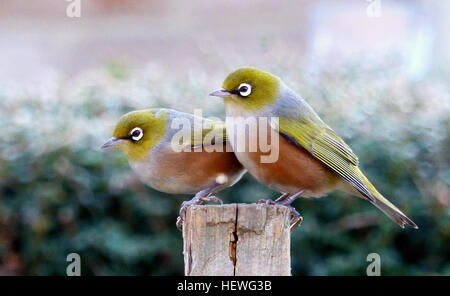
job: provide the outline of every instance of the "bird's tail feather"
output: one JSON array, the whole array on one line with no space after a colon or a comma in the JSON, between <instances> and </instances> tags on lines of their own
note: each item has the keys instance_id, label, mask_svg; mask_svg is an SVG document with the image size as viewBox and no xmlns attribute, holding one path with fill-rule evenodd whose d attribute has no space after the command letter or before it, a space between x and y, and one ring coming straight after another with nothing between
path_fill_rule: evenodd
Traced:
<instances>
[{"instance_id":1,"label":"bird's tail feather","mask_svg":"<svg viewBox=\"0 0 450 296\"><path fill-rule=\"evenodd\" d=\"M368 198L370 202L380 209L383 212L391 219L401 227L404 228L406 223L407 224L416 229L419 227L409 218L394 205L381 194L377 190L359 169L358 170L359 176L364 183L371 195L370 197L366 196L363 193L359 192L361 196Z\"/></svg>"},{"instance_id":2,"label":"bird's tail feather","mask_svg":"<svg viewBox=\"0 0 450 296\"><path fill-rule=\"evenodd\" d=\"M374 193L375 201L371 203L373 204L386 214L387 216L395 222L401 227L404 228L406 223L407 224L416 229L418 229L418 226L395 206L380 194L377 191L375 195Z\"/></svg>"}]
</instances>

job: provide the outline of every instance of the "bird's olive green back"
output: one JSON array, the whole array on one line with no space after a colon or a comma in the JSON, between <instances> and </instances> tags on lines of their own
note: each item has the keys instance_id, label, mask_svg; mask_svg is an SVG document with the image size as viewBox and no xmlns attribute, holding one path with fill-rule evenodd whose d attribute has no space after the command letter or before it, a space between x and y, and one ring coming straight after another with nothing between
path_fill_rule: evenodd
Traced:
<instances>
[{"instance_id":1,"label":"bird's olive green back","mask_svg":"<svg viewBox=\"0 0 450 296\"><path fill-rule=\"evenodd\" d=\"M230 92L236 91L241 83L247 83L251 85L252 91L248 97L240 97L237 95L233 95L232 97L225 100L225 104L231 104L240 106L249 111L255 111L275 103L280 89L280 82L279 78L267 72L258 69L245 67L237 70L229 74L223 83L222 87L226 90Z\"/></svg>"},{"instance_id":2,"label":"bird's olive green back","mask_svg":"<svg viewBox=\"0 0 450 296\"><path fill-rule=\"evenodd\" d=\"M144 134L141 140L135 142L130 140L126 140L121 144L118 147L125 155L129 160L137 161L145 158L149 149L156 145L161 140L165 134L167 129L167 117L164 111L160 112L157 117L152 110L141 110L128 113L122 116L114 129L113 136L120 139L126 139L134 128L138 127L142 129Z\"/></svg>"}]
</instances>

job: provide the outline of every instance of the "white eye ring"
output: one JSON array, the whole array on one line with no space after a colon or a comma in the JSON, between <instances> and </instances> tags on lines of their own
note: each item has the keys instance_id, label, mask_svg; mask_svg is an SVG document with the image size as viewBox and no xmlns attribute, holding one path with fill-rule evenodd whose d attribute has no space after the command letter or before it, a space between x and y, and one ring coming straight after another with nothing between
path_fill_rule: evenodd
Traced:
<instances>
[{"instance_id":1,"label":"white eye ring","mask_svg":"<svg viewBox=\"0 0 450 296\"><path fill-rule=\"evenodd\" d=\"M246 97L250 95L252 91L252 86L250 84L246 83L241 83L238 88L238 91L241 96Z\"/></svg>"},{"instance_id":2,"label":"white eye ring","mask_svg":"<svg viewBox=\"0 0 450 296\"><path fill-rule=\"evenodd\" d=\"M139 141L144 135L143 130L141 128L137 127L133 129L132 129L130 133L130 135L133 141Z\"/></svg>"}]
</instances>

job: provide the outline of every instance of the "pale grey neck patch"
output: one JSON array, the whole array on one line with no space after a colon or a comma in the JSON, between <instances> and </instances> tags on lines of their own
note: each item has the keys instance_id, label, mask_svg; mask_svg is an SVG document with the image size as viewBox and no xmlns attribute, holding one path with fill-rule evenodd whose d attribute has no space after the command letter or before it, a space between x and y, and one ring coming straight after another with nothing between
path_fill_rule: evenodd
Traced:
<instances>
[{"instance_id":1,"label":"pale grey neck patch","mask_svg":"<svg viewBox=\"0 0 450 296\"><path fill-rule=\"evenodd\" d=\"M285 118L294 118L292 119L307 118L318 123L324 123L313 109L301 96L297 94L283 83L281 83L279 96L274 106L272 106L271 111L272 115Z\"/></svg>"}]
</instances>

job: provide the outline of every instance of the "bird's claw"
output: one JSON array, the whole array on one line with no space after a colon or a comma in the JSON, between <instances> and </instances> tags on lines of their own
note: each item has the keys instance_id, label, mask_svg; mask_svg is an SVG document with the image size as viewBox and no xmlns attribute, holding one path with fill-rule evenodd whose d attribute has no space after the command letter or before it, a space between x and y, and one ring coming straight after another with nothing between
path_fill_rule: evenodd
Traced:
<instances>
[{"instance_id":1,"label":"bird's claw","mask_svg":"<svg viewBox=\"0 0 450 296\"><path fill-rule=\"evenodd\" d=\"M219 198L215 196L197 197L197 196L192 199L188 201L184 201L181 206L179 213L179 215L177 218L176 227L180 230L182 230L182 228L186 212L188 207L192 205L199 205L203 203L204 202L214 202L218 203L223 204L223 201Z\"/></svg>"},{"instance_id":2,"label":"bird's claw","mask_svg":"<svg viewBox=\"0 0 450 296\"><path fill-rule=\"evenodd\" d=\"M219 198L215 196L209 196L207 197L203 197L199 199L203 202L213 202L218 203L222 205L223 203L223 201Z\"/></svg>"},{"instance_id":3,"label":"bird's claw","mask_svg":"<svg viewBox=\"0 0 450 296\"><path fill-rule=\"evenodd\" d=\"M261 199L257 201L256 204L274 205L276 204L276 202L270 199Z\"/></svg>"},{"instance_id":4,"label":"bird's claw","mask_svg":"<svg viewBox=\"0 0 450 296\"><path fill-rule=\"evenodd\" d=\"M292 232L302 223L303 219L303 218L297 210L293 207L289 205L285 205L290 209L290 231Z\"/></svg>"},{"instance_id":5,"label":"bird's claw","mask_svg":"<svg viewBox=\"0 0 450 296\"><path fill-rule=\"evenodd\" d=\"M300 214L295 208L290 205L286 204L282 202L276 202L272 200L260 200L256 203L259 204L263 204L267 206L270 205L280 205L288 207L290 211L290 231L292 232L300 225L303 220L303 218Z\"/></svg>"},{"instance_id":6,"label":"bird's claw","mask_svg":"<svg viewBox=\"0 0 450 296\"><path fill-rule=\"evenodd\" d=\"M270 199L261 199L257 201L257 204L272 205L282 205L288 207L290 211L290 231L292 232L300 225L303 220L303 218L297 210L291 205L294 200L299 196L300 196L302 192L298 192L300 193L292 196L287 195L289 194L284 194L281 196L276 200L275 201Z\"/></svg>"},{"instance_id":7,"label":"bird's claw","mask_svg":"<svg viewBox=\"0 0 450 296\"><path fill-rule=\"evenodd\" d=\"M178 215L176 223L176 227L180 230L182 230L183 222L183 220L180 215L179 217Z\"/></svg>"}]
</instances>

